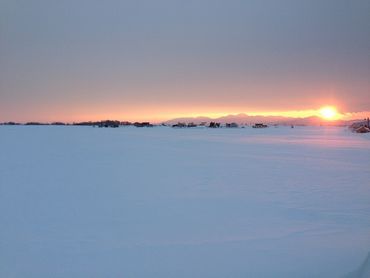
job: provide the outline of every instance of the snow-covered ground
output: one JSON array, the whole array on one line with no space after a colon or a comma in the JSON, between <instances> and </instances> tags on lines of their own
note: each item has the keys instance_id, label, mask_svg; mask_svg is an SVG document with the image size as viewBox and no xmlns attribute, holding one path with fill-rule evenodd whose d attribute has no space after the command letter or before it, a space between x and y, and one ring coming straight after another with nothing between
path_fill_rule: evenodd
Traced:
<instances>
[{"instance_id":1,"label":"snow-covered ground","mask_svg":"<svg viewBox=\"0 0 370 278\"><path fill-rule=\"evenodd\" d=\"M45 277L91 278L128 277L136 278L147 277L235 278L242 277L311 277L320 278L341 277L354 270L363 263L370 249L370 134L354 134L344 128L313 127L253 129L174 129L165 127L104 129L88 127L18 126L0 126L0 277L40 278Z\"/></svg>"}]
</instances>

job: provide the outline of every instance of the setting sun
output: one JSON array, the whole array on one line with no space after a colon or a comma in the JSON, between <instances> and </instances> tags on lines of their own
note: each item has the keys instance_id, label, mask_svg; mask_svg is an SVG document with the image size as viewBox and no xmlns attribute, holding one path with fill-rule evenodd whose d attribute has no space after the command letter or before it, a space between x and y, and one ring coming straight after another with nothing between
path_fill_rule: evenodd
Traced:
<instances>
[{"instance_id":1,"label":"setting sun","mask_svg":"<svg viewBox=\"0 0 370 278\"><path fill-rule=\"evenodd\" d=\"M336 119L338 115L336 108L334 107L326 106L328 107L324 107L319 110L320 116L325 119L330 120Z\"/></svg>"}]
</instances>

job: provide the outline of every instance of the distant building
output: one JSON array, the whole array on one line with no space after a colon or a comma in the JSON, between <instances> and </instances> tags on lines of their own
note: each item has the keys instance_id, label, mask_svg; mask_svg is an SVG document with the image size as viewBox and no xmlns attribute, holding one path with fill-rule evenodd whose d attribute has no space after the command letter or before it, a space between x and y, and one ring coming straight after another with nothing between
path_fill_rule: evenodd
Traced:
<instances>
[{"instance_id":1,"label":"distant building","mask_svg":"<svg viewBox=\"0 0 370 278\"><path fill-rule=\"evenodd\" d=\"M151 125L150 122L135 122L134 125L136 127L153 127L152 123Z\"/></svg>"},{"instance_id":2,"label":"distant building","mask_svg":"<svg viewBox=\"0 0 370 278\"><path fill-rule=\"evenodd\" d=\"M24 124L27 125L31 126L34 125L32 126L38 125L36 126L41 125L46 125L48 124L37 122L28 122Z\"/></svg>"},{"instance_id":3,"label":"distant building","mask_svg":"<svg viewBox=\"0 0 370 278\"><path fill-rule=\"evenodd\" d=\"M362 126L356 129L355 130L356 133L368 133L370 132L370 128L366 126Z\"/></svg>"},{"instance_id":4,"label":"distant building","mask_svg":"<svg viewBox=\"0 0 370 278\"><path fill-rule=\"evenodd\" d=\"M12 125L10 126L16 125L20 125L20 123L12 122L6 122L1 124L6 125Z\"/></svg>"},{"instance_id":5,"label":"distant building","mask_svg":"<svg viewBox=\"0 0 370 278\"><path fill-rule=\"evenodd\" d=\"M233 122L234 123L226 123L226 127L229 128L238 128L238 124Z\"/></svg>"},{"instance_id":6,"label":"distant building","mask_svg":"<svg viewBox=\"0 0 370 278\"><path fill-rule=\"evenodd\" d=\"M98 127L103 127L107 128L109 127L114 128L118 128L120 124L120 122L119 121L105 120L107 121L102 121L98 123Z\"/></svg>"},{"instance_id":7,"label":"distant building","mask_svg":"<svg viewBox=\"0 0 370 278\"><path fill-rule=\"evenodd\" d=\"M267 128L268 126L262 123L257 123L252 126L254 128Z\"/></svg>"},{"instance_id":8,"label":"distant building","mask_svg":"<svg viewBox=\"0 0 370 278\"><path fill-rule=\"evenodd\" d=\"M63 122L54 122L50 124L52 125L63 126L67 124Z\"/></svg>"},{"instance_id":9,"label":"distant building","mask_svg":"<svg viewBox=\"0 0 370 278\"><path fill-rule=\"evenodd\" d=\"M124 126L128 126L132 125L132 123L127 121L124 121L119 123L121 124L119 125Z\"/></svg>"},{"instance_id":10,"label":"distant building","mask_svg":"<svg viewBox=\"0 0 370 278\"><path fill-rule=\"evenodd\" d=\"M366 133L370 132L370 122L369 118L367 118L360 122L356 122L351 125L350 127L352 130L353 131L357 133Z\"/></svg>"},{"instance_id":11,"label":"distant building","mask_svg":"<svg viewBox=\"0 0 370 278\"><path fill-rule=\"evenodd\" d=\"M172 125L172 127L177 128L183 128L187 126L186 123L179 122L176 124Z\"/></svg>"}]
</instances>

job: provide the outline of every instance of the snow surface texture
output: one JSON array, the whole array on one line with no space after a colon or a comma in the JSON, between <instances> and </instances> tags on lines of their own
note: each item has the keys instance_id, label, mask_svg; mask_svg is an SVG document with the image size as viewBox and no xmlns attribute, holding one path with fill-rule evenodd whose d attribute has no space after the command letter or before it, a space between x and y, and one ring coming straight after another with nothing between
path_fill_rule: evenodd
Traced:
<instances>
[{"instance_id":1,"label":"snow surface texture","mask_svg":"<svg viewBox=\"0 0 370 278\"><path fill-rule=\"evenodd\" d=\"M347 275L346 278L369 278L370 276L370 253L369 253L366 259L362 265L355 271Z\"/></svg>"},{"instance_id":2,"label":"snow surface texture","mask_svg":"<svg viewBox=\"0 0 370 278\"><path fill-rule=\"evenodd\" d=\"M0 277L42 278L74 277L78 278L149 277L235 278L242 277L313 277L317 278L344 277L352 271L351 277L364 277L355 272L365 259L370 249L370 134L354 134L344 128L304 127L292 128L244 129L174 129L165 127L104 129L88 127L0 126Z\"/></svg>"}]
</instances>

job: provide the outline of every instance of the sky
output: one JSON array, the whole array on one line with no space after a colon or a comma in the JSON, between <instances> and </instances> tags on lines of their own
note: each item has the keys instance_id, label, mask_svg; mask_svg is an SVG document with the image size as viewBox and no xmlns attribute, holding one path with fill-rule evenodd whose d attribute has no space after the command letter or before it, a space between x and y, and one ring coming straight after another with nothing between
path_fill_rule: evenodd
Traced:
<instances>
[{"instance_id":1,"label":"sky","mask_svg":"<svg viewBox=\"0 0 370 278\"><path fill-rule=\"evenodd\" d=\"M0 121L74 121L106 119L159 121L182 116L215 116L240 113L255 114L277 114L305 116L325 105L334 106L342 114L348 116L369 115L370 105L370 0L211 0L131 0L85 0L0 0Z\"/></svg>"}]
</instances>

